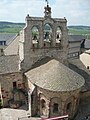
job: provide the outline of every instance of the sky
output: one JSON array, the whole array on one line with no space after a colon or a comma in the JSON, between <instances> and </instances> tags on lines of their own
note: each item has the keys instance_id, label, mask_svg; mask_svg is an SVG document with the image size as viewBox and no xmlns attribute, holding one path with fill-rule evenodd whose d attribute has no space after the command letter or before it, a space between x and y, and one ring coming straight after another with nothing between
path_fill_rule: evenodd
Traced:
<instances>
[{"instance_id":1,"label":"sky","mask_svg":"<svg viewBox=\"0 0 90 120\"><path fill-rule=\"evenodd\" d=\"M52 13L52 17L55 18L62 18L66 17L66 18L68 22L67 24L70 25L86 25L90 26L90 0L48 0L49 4L50 8L51 6ZM46 4L45 0L0 0L0 21L2 21L17 22L15 23L23 22L21 23L25 22L25 18L28 13L30 16L37 17L43 17L44 15L44 8L46 5Z\"/></svg>"}]
</instances>

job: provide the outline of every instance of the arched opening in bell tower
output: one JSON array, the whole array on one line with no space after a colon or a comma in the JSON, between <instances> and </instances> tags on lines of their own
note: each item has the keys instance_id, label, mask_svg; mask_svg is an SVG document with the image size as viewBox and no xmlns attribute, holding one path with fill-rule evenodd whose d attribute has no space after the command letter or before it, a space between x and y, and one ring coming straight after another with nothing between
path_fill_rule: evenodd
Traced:
<instances>
[{"instance_id":1,"label":"arched opening in bell tower","mask_svg":"<svg viewBox=\"0 0 90 120\"><path fill-rule=\"evenodd\" d=\"M48 23L47 22L44 26L44 42L45 46L47 42L48 43L51 44L52 38L52 26Z\"/></svg>"},{"instance_id":2,"label":"arched opening in bell tower","mask_svg":"<svg viewBox=\"0 0 90 120\"><path fill-rule=\"evenodd\" d=\"M33 26L32 29L32 43L33 47L37 47L39 40L39 30L37 26Z\"/></svg>"},{"instance_id":3,"label":"arched opening in bell tower","mask_svg":"<svg viewBox=\"0 0 90 120\"><path fill-rule=\"evenodd\" d=\"M61 27L59 25L56 30L56 43L60 43L62 38L62 34Z\"/></svg>"}]
</instances>

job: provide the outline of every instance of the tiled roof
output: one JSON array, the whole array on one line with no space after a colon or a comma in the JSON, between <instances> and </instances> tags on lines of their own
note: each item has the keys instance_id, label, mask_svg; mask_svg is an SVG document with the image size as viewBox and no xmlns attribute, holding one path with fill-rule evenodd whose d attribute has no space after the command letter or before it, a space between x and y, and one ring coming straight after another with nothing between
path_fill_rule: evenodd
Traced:
<instances>
[{"instance_id":1,"label":"tiled roof","mask_svg":"<svg viewBox=\"0 0 90 120\"><path fill-rule=\"evenodd\" d=\"M5 55L17 55L18 53L18 51L19 47L18 49L20 36L17 36L11 43L4 51Z\"/></svg>"},{"instance_id":2,"label":"tiled roof","mask_svg":"<svg viewBox=\"0 0 90 120\"><path fill-rule=\"evenodd\" d=\"M71 59L73 60L69 60L69 65L70 69L74 70L76 72L82 76L85 80L85 84L83 88L82 87L82 91L90 90L90 74L89 70L87 70L83 63L78 59Z\"/></svg>"},{"instance_id":3,"label":"tiled roof","mask_svg":"<svg viewBox=\"0 0 90 120\"><path fill-rule=\"evenodd\" d=\"M79 42L85 39L86 39L86 37L81 35L69 35L69 42L77 42L75 41Z\"/></svg>"},{"instance_id":4,"label":"tiled roof","mask_svg":"<svg viewBox=\"0 0 90 120\"><path fill-rule=\"evenodd\" d=\"M14 72L18 72L19 70L19 56L1 56L0 59L0 74L10 73Z\"/></svg>"},{"instance_id":5,"label":"tiled roof","mask_svg":"<svg viewBox=\"0 0 90 120\"><path fill-rule=\"evenodd\" d=\"M30 70L31 71L26 72L25 74L32 83L35 84L40 87L46 89L53 91L70 91L78 89L82 86L84 85L84 78L77 73L73 71L58 61L54 59L51 60L46 63L39 66L35 68Z\"/></svg>"},{"instance_id":6,"label":"tiled roof","mask_svg":"<svg viewBox=\"0 0 90 120\"><path fill-rule=\"evenodd\" d=\"M16 34L6 33L0 33L0 41L6 41L6 45L9 45L12 40L16 37Z\"/></svg>"}]
</instances>

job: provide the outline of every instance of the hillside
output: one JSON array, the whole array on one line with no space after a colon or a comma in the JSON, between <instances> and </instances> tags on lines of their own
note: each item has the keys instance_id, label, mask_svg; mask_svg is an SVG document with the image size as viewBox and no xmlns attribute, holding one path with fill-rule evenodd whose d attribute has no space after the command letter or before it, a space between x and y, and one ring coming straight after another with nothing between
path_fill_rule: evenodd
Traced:
<instances>
[{"instance_id":1,"label":"hillside","mask_svg":"<svg viewBox=\"0 0 90 120\"><path fill-rule=\"evenodd\" d=\"M5 22L0 22L0 33L18 33L21 29L22 31L22 29L25 25L25 23L19 23Z\"/></svg>"},{"instance_id":2,"label":"hillside","mask_svg":"<svg viewBox=\"0 0 90 120\"><path fill-rule=\"evenodd\" d=\"M90 38L90 26L68 26L69 32L70 34L79 35L84 35L88 37L86 38Z\"/></svg>"},{"instance_id":3,"label":"hillside","mask_svg":"<svg viewBox=\"0 0 90 120\"><path fill-rule=\"evenodd\" d=\"M0 33L19 33L20 29L21 31L22 29L25 25L25 23L18 23L6 22L2 22L1 20L0 25ZM90 26L68 26L68 28L69 32L68 30L69 34L80 35L84 35L88 37L89 39L90 37Z\"/></svg>"}]
</instances>

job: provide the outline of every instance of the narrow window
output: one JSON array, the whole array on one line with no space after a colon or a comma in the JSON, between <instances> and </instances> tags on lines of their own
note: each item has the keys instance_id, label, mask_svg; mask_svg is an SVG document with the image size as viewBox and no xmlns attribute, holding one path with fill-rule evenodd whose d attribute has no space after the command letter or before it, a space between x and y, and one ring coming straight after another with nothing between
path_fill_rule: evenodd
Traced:
<instances>
[{"instance_id":1,"label":"narrow window","mask_svg":"<svg viewBox=\"0 0 90 120\"><path fill-rule=\"evenodd\" d=\"M0 41L0 45L3 45L3 41Z\"/></svg>"},{"instance_id":2,"label":"narrow window","mask_svg":"<svg viewBox=\"0 0 90 120\"><path fill-rule=\"evenodd\" d=\"M58 112L58 104L56 103L54 103L53 108L53 112L56 112L54 113Z\"/></svg>"},{"instance_id":3,"label":"narrow window","mask_svg":"<svg viewBox=\"0 0 90 120\"><path fill-rule=\"evenodd\" d=\"M62 38L62 34L61 27L57 27L56 34L56 43L60 43Z\"/></svg>"},{"instance_id":4,"label":"narrow window","mask_svg":"<svg viewBox=\"0 0 90 120\"><path fill-rule=\"evenodd\" d=\"M16 88L17 86L16 82L13 82L13 88Z\"/></svg>"},{"instance_id":5,"label":"narrow window","mask_svg":"<svg viewBox=\"0 0 90 120\"><path fill-rule=\"evenodd\" d=\"M71 109L72 104L70 103L68 103L67 106L67 111L70 111Z\"/></svg>"},{"instance_id":6,"label":"narrow window","mask_svg":"<svg viewBox=\"0 0 90 120\"><path fill-rule=\"evenodd\" d=\"M4 45L6 45L6 41L4 41Z\"/></svg>"},{"instance_id":7,"label":"narrow window","mask_svg":"<svg viewBox=\"0 0 90 120\"><path fill-rule=\"evenodd\" d=\"M37 48L39 44L39 30L37 26L33 26L32 29L32 46L33 48Z\"/></svg>"},{"instance_id":8,"label":"narrow window","mask_svg":"<svg viewBox=\"0 0 90 120\"><path fill-rule=\"evenodd\" d=\"M41 102L41 107L44 108L46 107L46 103L45 100L42 99Z\"/></svg>"},{"instance_id":9,"label":"narrow window","mask_svg":"<svg viewBox=\"0 0 90 120\"><path fill-rule=\"evenodd\" d=\"M89 70L89 66L87 66L88 71Z\"/></svg>"}]
</instances>

